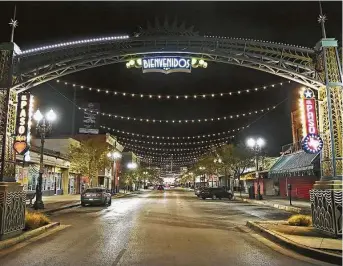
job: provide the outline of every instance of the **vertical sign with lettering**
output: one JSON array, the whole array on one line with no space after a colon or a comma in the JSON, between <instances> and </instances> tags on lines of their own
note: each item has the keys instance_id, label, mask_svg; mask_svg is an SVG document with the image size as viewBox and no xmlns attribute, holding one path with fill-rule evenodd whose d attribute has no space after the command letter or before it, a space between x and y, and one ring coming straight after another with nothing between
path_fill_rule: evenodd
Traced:
<instances>
[{"instance_id":1,"label":"vertical sign with lettering","mask_svg":"<svg viewBox=\"0 0 343 266\"><path fill-rule=\"evenodd\" d=\"M304 123L303 127L304 133L303 131L303 136L305 136L309 134L318 134L317 118L316 109L316 102L314 94L312 90L308 89L306 89L303 93L302 98L303 98L302 102L303 106L302 105L304 120L303 118Z\"/></svg>"},{"instance_id":2,"label":"vertical sign with lettering","mask_svg":"<svg viewBox=\"0 0 343 266\"><path fill-rule=\"evenodd\" d=\"M79 128L79 133L86 134L99 134L99 121L100 105L97 103L87 103L83 109L84 109L84 111L82 127Z\"/></svg>"},{"instance_id":3,"label":"vertical sign with lettering","mask_svg":"<svg viewBox=\"0 0 343 266\"><path fill-rule=\"evenodd\" d=\"M319 135L317 123L316 102L315 96L312 90L307 88L304 91L301 98L302 98L303 122L303 135L304 137L302 141L302 149L307 153L314 154L320 152L323 147L323 141Z\"/></svg>"},{"instance_id":4,"label":"vertical sign with lettering","mask_svg":"<svg viewBox=\"0 0 343 266\"><path fill-rule=\"evenodd\" d=\"M31 122L32 113L33 109L33 96L28 93L24 93L19 95L18 99L17 114L17 120L15 140L13 147L17 154L25 154L28 149L29 149Z\"/></svg>"}]
</instances>

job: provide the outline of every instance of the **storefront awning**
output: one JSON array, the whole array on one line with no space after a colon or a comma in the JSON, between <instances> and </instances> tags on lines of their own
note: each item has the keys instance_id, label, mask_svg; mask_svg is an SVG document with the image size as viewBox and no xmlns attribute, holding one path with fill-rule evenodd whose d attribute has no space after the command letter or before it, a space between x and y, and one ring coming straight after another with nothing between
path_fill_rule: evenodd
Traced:
<instances>
[{"instance_id":1,"label":"storefront awning","mask_svg":"<svg viewBox=\"0 0 343 266\"><path fill-rule=\"evenodd\" d=\"M278 177L288 176L301 175L301 176L306 175L314 175L316 170L317 170L315 166L314 162L316 158L320 154L310 154L300 151L292 154L282 155L271 168L269 171L269 178Z\"/></svg>"}]
</instances>

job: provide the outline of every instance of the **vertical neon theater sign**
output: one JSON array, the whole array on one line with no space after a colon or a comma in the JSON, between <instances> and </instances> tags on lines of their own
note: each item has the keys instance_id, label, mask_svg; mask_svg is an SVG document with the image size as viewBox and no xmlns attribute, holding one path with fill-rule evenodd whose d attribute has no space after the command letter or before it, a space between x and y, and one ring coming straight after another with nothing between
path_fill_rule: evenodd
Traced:
<instances>
[{"instance_id":1,"label":"vertical neon theater sign","mask_svg":"<svg viewBox=\"0 0 343 266\"><path fill-rule=\"evenodd\" d=\"M31 120L33 109L33 96L28 93L24 93L19 96L17 111L17 121L15 139L13 147L17 154L28 156L28 152L30 144L30 138Z\"/></svg>"},{"instance_id":2,"label":"vertical neon theater sign","mask_svg":"<svg viewBox=\"0 0 343 266\"><path fill-rule=\"evenodd\" d=\"M317 118L316 105L316 101L314 93L311 89L307 88L301 93L300 105L302 110L303 130L303 134L302 147L305 152L314 154L320 152L323 147L323 142L320 136L319 137Z\"/></svg>"}]
</instances>

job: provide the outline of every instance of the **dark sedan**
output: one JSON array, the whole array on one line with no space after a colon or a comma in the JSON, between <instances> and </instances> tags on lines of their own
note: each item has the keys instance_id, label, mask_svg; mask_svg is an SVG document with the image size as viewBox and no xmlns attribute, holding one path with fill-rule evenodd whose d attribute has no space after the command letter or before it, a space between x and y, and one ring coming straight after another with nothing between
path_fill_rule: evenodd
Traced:
<instances>
[{"instance_id":1,"label":"dark sedan","mask_svg":"<svg viewBox=\"0 0 343 266\"><path fill-rule=\"evenodd\" d=\"M111 193L107 190L103 188L88 188L90 189L86 189L81 195L81 205L84 206L88 204L91 205L102 205L106 206L107 205L111 205Z\"/></svg>"},{"instance_id":2,"label":"dark sedan","mask_svg":"<svg viewBox=\"0 0 343 266\"><path fill-rule=\"evenodd\" d=\"M199 196L200 197L203 199L210 198L215 199L220 198L218 199L227 198L231 200L233 197L232 193L225 191L225 189L223 188L205 188L200 191Z\"/></svg>"}]
</instances>

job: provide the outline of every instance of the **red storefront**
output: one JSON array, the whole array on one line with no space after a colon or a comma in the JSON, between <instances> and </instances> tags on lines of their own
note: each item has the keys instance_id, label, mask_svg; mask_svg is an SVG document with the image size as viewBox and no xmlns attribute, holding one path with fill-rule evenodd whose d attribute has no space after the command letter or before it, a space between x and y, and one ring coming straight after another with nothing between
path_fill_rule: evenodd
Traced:
<instances>
[{"instance_id":1,"label":"red storefront","mask_svg":"<svg viewBox=\"0 0 343 266\"><path fill-rule=\"evenodd\" d=\"M269 172L269 177L273 179L279 190L279 195L283 197L288 197L288 184L291 184L292 189L291 194L293 198L304 199L310 199L309 190L313 188L313 184L320 179L319 154L308 154L301 150L294 153L282 155L278 160L271 168Z\"/></svg>"}]
</instances>

